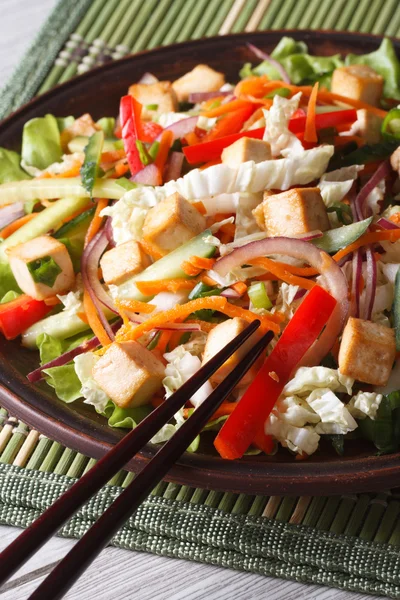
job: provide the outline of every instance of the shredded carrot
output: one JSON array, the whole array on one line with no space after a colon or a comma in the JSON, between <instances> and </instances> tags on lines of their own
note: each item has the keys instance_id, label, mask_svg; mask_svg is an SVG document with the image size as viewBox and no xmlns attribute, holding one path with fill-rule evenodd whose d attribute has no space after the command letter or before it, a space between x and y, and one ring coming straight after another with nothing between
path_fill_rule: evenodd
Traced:
<instances>
[{"instance_id":1,"label":"shredded carrot","mask_svg":"<svg viewBox=\"0 0 400 600\"><path fill-rule=\"evenodd\" d=\"M87 231L85 238L85 247L89 243L98 232L103 222L103 217L100 216L101 211L108 205L108 199L98 199L95 213Z\"/></svg>"},{"instance_id":2,"label":"shredded carrot","mask_svg":"<svg viewBox=\"0 0 400 600\"><path fill-rule=\"evenodd\" d=\"M394 223L400 225L400 211L396 213L395 213L389 217L389 220Z\"/></svg>"},{"instance_id":3,"label":"shredded carrot","mask_svg":"<svg viewBox=\"0 0 400 600\"><path fill-rule=\"evenodd\" d=\"M56 296L50 296L52 297L45 298L44 301L47 306L55 306L61 303L60 299Z\"/></svg>"},{"instance_id":4,"label":"shredded carrot","mask_svg":"<svg viewBox=\"0 0 400 600\"><path fill-rule=\"evenodd\" d=\"M210 286L214 286L216 285L216 281L211 278L211 277L207 275L203 275L200 277L200 281L201 281L205 284Z\"/></svg>"},{"instance_id":5,"label":"shredded carrot","mask_svg":"<svg viewBox=\"0 0 400 600\"><path fill-rule=\"evenodd\" d=\"M275 275L280 279L285 282L292 285L296 285L308 290L315 286L315 282L292 274L288 269L284 268L276 262L267 258L261 257L249 261L250 264L261 266Z\"/></svg>"},{"instance_id":6,"label":"shredded carrot","mask_svg":"<svg viewBox=\"0 0 400 600\"><path fill-rule=\"evenodd\" d=\"M195 267L199 269L204 270L212 269L215 263L215 259L211 258L205 258L197 256L192 256L189 258L189 262Z\"/></svg>"},{"instance_id":7,"label":"shredded carrot","mask_svg":"<svg viewBox=\"0 0 400 600\"><path fill-rule=\"evenodd\" d=\"M270 81L267 76L263 75L264 76L257 76L251 77L244 79L237 84L234 91L235 96L238 97L244 95L248 95L261 98L270 92L281 87L289 87L281 81Z\"/></svg>"},{"instance_id":8,"label":"shredded carrot","mask_svg":"<svg viewBox=\"0 0 400 600\"><path fill-rule=\"evenodd\" d=\"M211 98L210 99L203 102L202 105L202 109L205 110L211 107L212 107L212 105L225 99L223 95L220 96Z\"/></svg>"},{"instance_id":9,"label":"shredded carrot","mask_svg":"<svg viewBox=\"0 0 400 600\"><path fill-rule=\"evenodd\" d=\"M318 100L324 100L331 103L335 103L340 102L351 106L357 109L363 108L376 115L384 119L388 112L383 110L364 102L336 94L323 89L318 92ZM306 95L310 95L312 91L311 86L301 86L297 89L302 92Z\"/></svg>"},{"instance_id":10,"label":"shredded carrot","mask_svg":"<svg viewBox=\"0 0 400 600\"><path fill-rule=\"evenodd\" d=\"M63 220L62 223L66 223L71 221L84 212L85 212L90 209L93 205L92 201L88 200L88 204L80 209L76 211L71 215Z\"/></svg>"},{"instance_id":11,"label":"shredded carrot","mask_svg":"<svg viewBox=\"0 0 400 600\"><path fill-rule=\"evenodd\" d=\"M213 215L208 216L206 220L206 227L208 228L215 224L216 223L229 218L232 216L235 216L234 213L217 213Z\"/></svg>"},{"instance_id":12,"label":"shredded carrot","mask_svg":"<svg viewBox=\"0 0 400 600\"><path fill-rule=\"evenodd\" d=\"M126 174L129 170L129 167L125 160L123 162L119 163L116 164L114 168L115 168L115 173L117 177L121 177Z\"/></svg>"},{"instance_id":13,"label":"shredded carrot","mask_svg":"<svg viewBox=\"0 0 400 600\"><path fill-rule=\"evenodd\" d=\"M165 330L163 331L162 331L157 344L157 350L162 354L164 354L167 350L168 343L169 343L173 333L174 332Z\"/></svg>"},{"instance_id":14,"label":"shredded carrot","mask_svg":"<svg viewBox=\"0 0 400 600\"><path fill-rule=\"evenodd\" d=\"M181 305L177 305L172 309L159 312L144 322L136 326L132 323L122 326L116 336L117 341L135 340L142 336L145 332L150 331L156 327L165 323L187 318L192 313L201 309L212 309L220 311L224 311L227 304L227 299L219 296L211 296L213 297L200 298L193 300ZM253 313L253 319L256 317Z\"/></svg>"},{"instance_id":15,"label":"shredded carrot","mask_svg":"<svg viewBox=\"0 0 400 600\"><path fill-rule=\"evenodd\" d=\"M189 146L194 145L200 143L200 139L198 135L193 131L186 134L185 133L184 139Z\"/></svg>"},{"instance_id":16,"label":"shredded carrot","mask_svg":"<svg viewBox=\"0 0 400 600\"><path fill-rule=\"evenodd\" d=\"M180 266L183 272L189 276L196 276L203 270L196 267L189 261L183 261Z\"/></svg>"},{"instance_id":17,"label":"shredded carrot","mask_svg":"<svg viewBox=\"0 0 400 600\"><path fill-rule=\"evenodd\" d=\"M200 211L200 214L205 215L207 211L202 201L197 201L192 203L192 206L197 209L199 213Z\"/></svg>"},{"instance_id":18,"label":"shredded carrot","mask_svg":"<svg viewBox=\"0 0 400 600\"><path fill-rule=\"evenodd\" d=\"M112 343L112 342L104 328L98 316L96 308L88 292L85 288L84 293L83 301L85 313L90 327L95 335L103 346L106 346Z\"/></svg>"},{"instance_id":19,"label":"shredded carrot","mask_svg":"<svg viewBox=\"0 0 400 600\"><path fill-rule=\"evenodd\" d=\"M145 253L149 256L155 260L158 260L164 256L152 243L147 240L143 239L139 242L139 243Z\"/></svg>"},{"instance_id":20,"label":"shredded carrot","mask_svg":"<svg viewBox=\"0 0 400 600\"><path fill-rule=\"evenodd\" d=\"M123 149L119 149L112 151L104 152L101 154L100 161L103 163L108 163L115 162L125 157L125 150Z\"/></svg>"},{"instance_id":21,"label":"shredded carrot","mask_svg":"<svg viewBox=\"0 0 400 600\"><path fill-rule=\"evenodd\" d=\"M221 224L220 230L233 238L235 234L236 228L234 223L226 223L222 225Z\"/></svg>"},{"instance_id":22,"label":"shredded carrot","mask_svg":"<svg viewBox=\"0 0 400 600\"><path fill-rule=\"evenodd\" d=\"M245 107L248 105L248 102L241 100L236 99L229 102L222 104L215 108L201 113L208 118L217 117L223 115L227 113L232 112Z\"/></svg>"},{"instance_id":23,"label":"shredded carrot","mask_svg":"<svg viewBox=\"0 0 400 600\"><path fill-rule=\"evenodd\" d=\"M240 296L243 296L247 291L247 285L243 282L237 282L230 286L230 287L236 291Z\"/></svg>"},{"instance_id":24,"label":"shredded carrot","mask_svg":"<svg viewBox=\"0 0 400 600\"><path fill-rule=\"evenodd\" d=\"M190 279L170 279L151 281L135 281L135 284L140 292L146 296L155 295L163 291L169 291L175 293L180 290L184 289L191 290L195 285L197 281Z\"/></svg>"},{"instance_id":25,"label":"shredded carrot","mask_svg":"<svg viewBox=\"0 0 400 600\"><path fill-rule=\"evenodd\" d=\"M160 179L160 184L162 184L163 170L167 160L169 151L173 143L174 137L173 132L169 130L164 130L161 136L160 143L157 155L154 164L158 168Z\"/></svg>"},{"instance_id":26,"label":"shredded carrot","mask_svg":"<svg viewBox=\"0 0 400 600\"><path fill-rule=\"evenodd\" d=\"M363 246L375 243L381 241L389 241L394 242L400 239L400 228L398 229L386 230L375 232L368 232L364 234L356 241L345 248L341 250L333 256L334 260L337 262L352 252Z\"/></svg>"},{"instance_id":27,"label":"shredded carrot","mask_svg":"<svg viewBox=\"0 0 400 600\"><path fill-rule=\"evenodd\" d=\"M4 239L8 237L16 231L21 227L36 217L40 213L30 213L14 221L8 225L0 231L0 237Z\"/></svg>"},{"instance_id":28,"label":"shredded carrot","mask_svg":"<svg viewBox=\"0 0 400 600\"><path fill-rule=\"evenodd\" d=\"M233 241L233 235L232 235L228 233L222 232L219 234L218 232L217 237L219 237L221 243L223 244L227 244Z\"/></svg>"},{"instance_id":29,"label":"shredded carrot","mask_svg":"<svg viewBox=\"0 0 400 600\"><path fill-rule=\"evenodd\" d=\"M223 313L232 318L237 317L244 319L250 323L257 319L261 320L261 327L265 330L271 330L275 333L278 333L280 329L278 324L283 321L281 315L273 314L268 314L268 316L261 315L257 315L249 310L239 307L228 302L223 309L218 309Z\"/></svg>"},{"instance_id":30,"label":"shredded carrot","mask_svg":"<svg viewBox=\"0 0 400 600\"><path fill-rule=\"evenodd\" d=\"M305 126L304 141L316 143L318 139L316 128L316 106L319 84L320 83L316 82L313 87L312 92L310 96L307 111L306 122Z\"/></svg>"},{"instance_id":31,"label":"shredded carrot","mask_svg":"<svg viewBox=\"0 0 400 600\"><path fill-rule=\"evenodd\" d=\"M88 321L86 314L83 310L82 312L77 312L77 315L84 323L89 324Z\"/></svg>"},{"instance_id":32,"label":"shredded carrot","mask_svg":"<svg viewBox=\"0 0 400 600\"><path fill-rule=\"evenodd\" d=\"M156 306L152 304L131 299L124 299L120 300L115 300L115 304L118 309L121 307L122 309L134 312L149 314L155 310Z\"/></svg>"}]
</instances>

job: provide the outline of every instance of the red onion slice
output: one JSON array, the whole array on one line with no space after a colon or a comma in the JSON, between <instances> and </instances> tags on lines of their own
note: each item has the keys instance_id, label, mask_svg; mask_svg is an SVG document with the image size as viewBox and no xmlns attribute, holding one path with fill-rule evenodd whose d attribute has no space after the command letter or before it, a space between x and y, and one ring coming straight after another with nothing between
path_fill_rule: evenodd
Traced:
<instances>
[{"instance_id":1,"label":"red onion slice","mask_svg":"<svg viewBox=\"0 0 400 600\"><path fill-rule=\"evenodd\" d=\"M134 176L130 178L133 182L144 185L155 186L160 185L160 177L158 168L153 163L148 165L135 174Z\"/></svg>"},{"instance_id":2,"label":"red onion slice","mask_svg":"<svg viewBox=\"0 0 400 600\"><path fill-rule=\"evenodd\" d=\"M390 220L384 217L381 217L376 223L376 225L381 227L383 229L388 230L397 229L400 227L399 226Z\"/></svg>"},{"instance_id":3,"label":"red onion slice","mask_svg":"<svg viewBox=\"0 0 400 600\"><path fill-rule=\"evenodd\" d=\"M355 208L357 220L362 220L368 217L367 211L365 205L366 200L368 196L377 185L385 178L390 175L391 171L390 161L391 160L387 159L380 165L376 171L368 181L363 187L358 194L355 200Z\"/></svg>"},{"instance_id":4,"label":"red onion slice","mask_svg":"<svg viewBox=\"0 0 400 600\"><path fill-rule=\"evenodd\" d=\"M309 264L322 274L320 284L327 289L338 302L324 330L317 341L308 351L301 362L302 365L317 365L329 352L342 329L349 312L348 289L346 278L338 265L327 253L302 240L282 237L274 237L252 242L236 249L231 253L218 260L212 269L221 276L226 276L233 268L246 264L253 259L261 256L276 255L287 255L301 260Z\"/></svg>"},{"instance_id":5,"label":"red onion slice","mask_svg":"<svg viewBox=\"0 0 400 600\"><path fill-rule=\"evenodd\" d=\"M228 289L223 290L220 295L227 298L232 298L237 299L241 297L240 294L233 289L231 288L226 288Z\"/></svg>"},{"instance_id":6,"label":"red onion slice","mask_svg":"<svg viewBox=\"0 0 400 600\"><path fill-rule=\"evenodd\" d=\"M247 42L247 47L261 60L269 62L273 67L275 67L280 74L284 82L289 83L291 82L290 78L288 74L283 67L278 61L274 59L268 54L263 51L252 44Z\"/></svg>"},{"instance_id":7,"label":"red onion slice","mask_svg":"<svg viewBox=\"0 0 400 600\"><path fill-rule=\"evenodd\" d=\"M8 205L1 209L0 210L0 229L2 229L17 219L22 217L25 213L24 209L24 205L21 201L13 204Z\"/></svg>"},{"instance_id":8,"label":"red onion slice","mask_svg":"<svg viewBox=\"0 0 400 600\"><path fill-rule=\"evenodd\" d=\"M181 175L182 168L184 159L184 154L180 152L172 152L170 157L168 166L165 174L164 181L165 183L172 180L177 180Z\"/></svg>"},{"instance_id":9,"label":"red onion slice","mask_svg":"<svg viewBox=\"0 0 400 600\"><path fill-rule=\"evenodd\" d=\"M103 304L112 311L118 314L111 299L105 291L98 278L98 269L100 257L108 245L108 241L104 229L99 232L96 235L87 246L84 251L82 257L81 266L82 278L84 287L88 292L96 309L101 322L110 339L114 341L114 335L110 326L103 312L101 305Z\"/></svg>"},{"instance_id":10,"label":"red onion slice","mask_svg":"<svg viewBox=\"0 0 400 600\"><path fill-rule=\"evenodd\" d=\"M359 317L360 313L360 297L362 269L362 253L360 249L353 253L352 264L352 276L351 299L352 299L351 306L351 314L356 317Z\"/></svg>"},{"instance_id":11,"label":"red onion slice","mask_svg":"<svg viewBox=\"0 0 400 600\"><path fill-rule=\"evenodd\" d=\"M167 130L172 131L174 135L174 140L182 138L189 133L193 132L196 127L198 119L198 115L193 117L189 117L176 122L165 128L164 131ZM162 133L157 137L157 141L160 141Z\"/></svg>"},{"instance_id":12,"label":"red onion slice","mask_svg":"<svg viewBox=\"0 0 400 600\"><path fill-rule=\"evenodd\" d=\"M189 102L194 104L209 100L213 98L232 95L232 91L213 91L211 92L198 92L189 94Z\"/></svg>"},{"instance_id":13,"label":"red onion slice","mask_svg":"<svg viewBox=\"0 0 400 600\"><path fill-rule=\"evenodd\" d=\"M323 237L323 232L319 230L313 230L315 231L308 232L294 236L293 235L293 239L299 239L305 241L309 241L315 239L317 239Z\"/></svg>"},{"instance_id":14,"label":"red onion slice","mask_svg":"<svg viewBox=\"0 0 400 600\"><path fill-rule=\"evenodd\" d=\"M39 381L44 378L43 370L54 367L62 366L72 361L74 357L94 349L101 345L97 337L93 337L75 348L66 352L53 360L48 362L27 375L28 380L33 383ZM119 318L111 327L112 331L115 333L121 326L122 321Z\"/></svg>"},{"instance_id":15,"label":"red onion slice","mask_svg":"<svg viewBox=\"0 0 400 600\"><path fill-rule=\"evenodd\" d=\"M150 72L146 72L140 79L138 82L140 84L146 84L148 85L156 83L159 81L158 78L151 73Z\"/></svg>"}]
</instances>

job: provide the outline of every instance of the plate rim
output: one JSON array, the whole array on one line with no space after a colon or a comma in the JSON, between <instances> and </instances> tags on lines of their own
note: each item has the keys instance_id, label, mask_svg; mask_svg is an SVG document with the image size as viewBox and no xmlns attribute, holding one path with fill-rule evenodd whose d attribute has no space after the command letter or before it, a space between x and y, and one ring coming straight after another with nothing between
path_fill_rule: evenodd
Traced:
<instances>
[{"instance_id":1,"label":"plate rim","mask_svg":"<svg viewBox=\"0 0 400 600\"><path fill-rule=\"evenodd\" d=\"M370 491L374 488L381 489L398 479L400 472L400 453L381 456L358 457L347 460L328 462L325 473L322 462L253 462L250 469L247 459L236 461L223 461L220 457L185 453L170 472L165 480L193 487L252 494L272 494L287 495L305 493L315 495L326 495L327 491L334 493ZM56 86L43 94L32 99L0 122L0 131L22 117L25 112L33 110L45 101L85 83L110 70L118 69L119 65L140 62L143 57L160 55L167 50L177 50L229 42L244 45L248 39L259 39L261 44L264 38L290 35L298 39L315 39L325 35L332 42L358 39L377 44L385 37L391 38L396 47L400 50L400 41L388 36L354 32L344 32L333 30L281 29L257 32L246 32L193 40L141 52L99 66ZM94 458L99 458L112 447L111 443L91 437L66 423L61 423L52 416L32 405L28 398L29 393L35 393L35 388L18 372L16 377L10 364L8 371L3 364L0 368L0 404L29 426L70 448ZM129 470L140 471L154 453L151 447L127 464Z\"/></svg>"}]
</instances>

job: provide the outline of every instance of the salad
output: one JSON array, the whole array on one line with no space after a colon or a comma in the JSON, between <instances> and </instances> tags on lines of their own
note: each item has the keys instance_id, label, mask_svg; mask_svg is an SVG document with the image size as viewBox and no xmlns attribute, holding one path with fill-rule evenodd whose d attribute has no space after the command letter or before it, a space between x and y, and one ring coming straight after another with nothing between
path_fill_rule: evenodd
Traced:
<instances>
[{"instance_id":1,"label":"salad","mask_svg":"<svg viewBox=\"0 0 400 600\"><path fill-rule=\"evenodd\" d=\"M267 350L205 427L221 457L235 459L249 453L289 452L298 459L306 459L327 442L343 455L348 439L361 438L371 441L379 453L396 452L400 443L400 161L400 64L388 38L372 54L322 57L310 55L306 45L285 36L270 55L249 44L253 60L242 67L239 82L226 82L224 74L202 63L173 82L161 81L148 72L120 100L119 115L94 121L90 114L58 118L50 114L30 120L24 126L20 153L0 148L0 331L9 340L20 337L23 346L39 353L37 369L27 375L31 383L47 382L63 403L83 402L107 418L111 427L132 428L168 397L255 318L262 322L259 329L151 440L156 444L166 441L211 393L263 333L270 331L272 339ZM200 435L188 450L197 451Z\"/></svg>"}]
</instances>

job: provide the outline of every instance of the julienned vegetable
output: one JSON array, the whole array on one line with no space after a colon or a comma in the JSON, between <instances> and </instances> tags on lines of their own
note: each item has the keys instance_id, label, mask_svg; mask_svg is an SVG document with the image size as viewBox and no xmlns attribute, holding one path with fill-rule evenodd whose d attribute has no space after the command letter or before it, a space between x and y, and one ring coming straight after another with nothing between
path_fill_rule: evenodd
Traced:
<instances>
[{"instance_id":1,"label":"julienned vegetable","mask_svg":"<svg viewBox=\"0 0 400 600\"><path fill-rule=\"evenodd\" d=\"M275 336L264 364L260 358L206 427L222 457L235 460L247 452L272 453L279 445L303 459L318 451L321 436L328 437L346 454L346 435L366 438L380 452L391 452L400 447L398 368L399 335L400 207L398 198L400 166L399 109L385 110L398 95L399 64L390 41L385 40L377 52L363 56L310 56L306 44L285 37L270 54L251 46L255 64L243 67L241 82L231 86L222 73L202 64L175 81L160 81L148 73L121 98L119 118L105 117L95 122L89 114L56 118L48 114L25 124L21 154L0 148L0 294L0 331L9 339L21 334L24 347L39 350L41 365L27 376L33 382L45 379L63 403L81 399L107 418L110 427L133 427L257 317L261 321L260 332L269 331ZM242 349L231 357L152 440L164 443L243 357ZM189 450L197 451L198 438Z\"/></svg>"},{"instance_id":2,"label":"julienned vegetable","mask_svg":"<svg viewBox=\"0 0 400 600\"><path fill-rule=\"evenodd\" d=\"M315 341L335 309L336 301L333 297L319 286L315 286L308 294L285 329L278 342L266 360L254 380L250 385L234 411L222 427L214 442L218 451L223 458L232 459L241 458L255 438L267 418L290 376Z\"/></svg>"}]
</instances>

